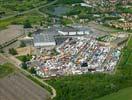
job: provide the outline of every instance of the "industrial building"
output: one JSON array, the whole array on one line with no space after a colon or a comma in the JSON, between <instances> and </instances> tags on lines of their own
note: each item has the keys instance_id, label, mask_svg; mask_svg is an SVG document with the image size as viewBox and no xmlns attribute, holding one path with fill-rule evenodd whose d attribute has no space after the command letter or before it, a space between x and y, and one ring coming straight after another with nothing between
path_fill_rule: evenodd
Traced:
<instances>
[{"instance_id":1,"label":"industrial building","mask_svg":"<svg viewBox=\"0 0 132 100\"><path fill-rule=\"evenodd\" d=\"M54 35L49 34L42 33L38 34L34 34L34 46L37 48L41 48L50 47L54 47L56 45L55 40L53 36Z\"/></svg>"},{"instance_id":2,"label":"industrial building","mask_svg":"<svg viewBox=\"0 0 132 100\"><path fill-rule=\"evenodd\" d=\"M23 38L20 38L19 40L20 42L26 44L24 45L28 46L33 44L33 37L29 37L27 36Z\"/></svg>"},{"instance_id":3,"label":"industrial building","mask_svg":"<svg viewBox=\"0 0 132 100\"><path fill-rule=\"evenodd\" d=\"M69 27L53 27L46 29L42 30L38 30L34 32L33 41L34 41L34 45L37 49L38 48L53 47L57 45L56 44L61 42L63 41L62 38L58 40L57 36L59 35L59 37L62 36L65 41L65 37L66 38L65 36L72 36L84 35L88 35L90 32L88 28L76 27L71 27L67 26Z\"/></svg>"},{"instance_id":4,"label":"industrial building","mask_svg":"<svg viewBox=\"0 0 132 100\"><path fill-rule=\"evenodd\" d=\"M79 28L69 27L65 27L61 29L58 31L59 34L64 35L71 35L69 36L76 35L86 35L87 34L88 35L89 34L89 30L87 29Z\"/></svg>"}]
</instances>

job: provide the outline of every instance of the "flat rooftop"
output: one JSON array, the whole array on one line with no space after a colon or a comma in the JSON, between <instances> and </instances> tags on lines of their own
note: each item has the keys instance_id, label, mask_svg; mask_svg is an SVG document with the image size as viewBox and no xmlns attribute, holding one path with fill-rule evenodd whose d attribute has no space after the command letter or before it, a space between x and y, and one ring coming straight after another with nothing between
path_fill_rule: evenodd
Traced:
<instances>
[{"instance_id":1,"label":"flat rooftop","mask_svg":"<svg viewBox=\"0 0 132 100\"><path fill-rule=\"evenodd\" d=\"M64 27L59 31L68 32L75 32L80 31L76 28L70 27Z\"/></svg>"},{"instance_id":2,"label":"flat rooftop","mask_svg":"<svg viewBox=\"0 0 132 100\"><path fill-rule=\"evenodd\" d=\"M51 42L55 42L54 36L50 34L45 33L41 33L39 34L35 34L34 37L34 43L38 43Z\"/></svg>"}]
</instances>

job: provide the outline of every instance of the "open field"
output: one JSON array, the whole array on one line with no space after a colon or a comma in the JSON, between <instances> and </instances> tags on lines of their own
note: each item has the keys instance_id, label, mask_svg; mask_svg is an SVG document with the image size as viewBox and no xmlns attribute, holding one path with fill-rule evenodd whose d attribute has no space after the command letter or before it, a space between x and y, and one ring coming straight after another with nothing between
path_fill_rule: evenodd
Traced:
<instances>
[{"instance_id":1,"label":"open field","mask_svg":"<svg viewBox=\"0 0 132 100\"><path fill-rule=\"evenodd\" d=\"M0 65L4 64L6 62L0 55Z\"/></svg>"},{"instance_id":2,"label":"open field","mask_svg":"<svg viewBox=\"0 0 132 100\"><path fill-rule=\"evenodd\" d=\"M25 0L19 1L21 0L9 0L11 1L7 0L1 0L0 2L0 6L1 12L4 12L1 17L8 15L13 15L11 14L18 13L24 11L29 10L42 5L46 3L48 1L44 0L28 0L30 1Z\"/></svg>"},{"instance_id":3,"label":"open field","mask_svg":"<svg viewBox=\"0 0 132 100\"><path fill-rule=\"evenodd\" d=\"M38 85L34 83L30 80L28 79L20 73L15 73L11 75L0 80L0 100L49 100L49 93Z\"/></svg>"},{"instance_id":4,"label":"open field","mask_svg":"<svg viewBox=\"0 0 132 100\"><path fill-rule=\"evenodd\" d=\"M50 80L46 81L50 84L55 88L57 92L57 96L56 96L55 100L94 100L101 97L108 95L112 93L116 93L122 89L123 89L127 88L132 87L132 60L131 62L132 54L132 37L130 37L127 44L123 50L122 49L122 54L121 59L117 66L117 70L115 74L109 74L97 73L91 74L89 73L84 75L68 76L58 78L54 78ZM132 100L130 99L122 99L125 100ZM104 99L102 100L106 100L108 99ZM113 100L115 99L111 99L109 100Z\"/></svg>"},{"instance_id":5,"label":"open field","mask_svg":"<svg viewBox=\"0 0 132 100\"><path fill-rule=\"evenodd\" d=\"M96 100L132 100L132 93L131 95L132 91L132 87L128 88L126 88L121 90L117 92L103 97L99 99Z\"/></svg>"},{"instance_id":6,"label":"open field","mask_svg":"<svg viewBox=\"0 0 132 100\"><path fill-rule=\"evenodd\" d=\"M108 32L121 32L123 30L117 29L116 29L108 27L101 25L97 24L94 22L90 22L89 21L88 26L96 29L101 31Z\"/></svg>"},{"instance_id":7,"label":"open field","mask_svg":"<svg viewBox=\"0 0 132 100\"><path fill-rule=\"evenodd\" d=\"M9 63L4 63L6 64L0 65L0 78L2 78L14 72L14 70L13 65Z\"/></svg>"},{"instance_id":8,"label":"open field","mask_svg":"<svg viewBox=\"0 0 132 100\"><path fill-rule=\"evenodd\" d=\"M23 34L23 26L12 25L13 26L9 26L7 29L0 31L0 44L2 44L6 42L10 41L15 38Z\"/></svg>"},{"instance_id":9,"label":"open field","mask_svg":"<svg viewBox=\"0 0 132 100\"><path fill-rule=\"evenodd\" d=\"M32 54L30 53L36 49L34 47L26 46L28 47L18 48L16 49L18 54L17 55L17 56L21 56L22 57L23 55ZM21 59L22 58L19 59L20 61Z\"/></svg>"},{"instance_id":10,"label":"open field","mask_svg":"<svg viewBox=\"0 0 132 100\"><path fill-rule=\"evenodd\" d=\"M0 29L4 29L5 28L9 25L14 24L19 24L17 25L22 24L27 20L30 20L28 21L32 24L40 24L41 21L45 20L45 17L37 11L33 11L31 12L30 12L26 14L20 16L14 17L8 19L2 20L0 20Z\"/></svg>"},{"instance_id":11,"label":"open field","mask_svg":"<svg viewBox=\"0 0 132 100\"><path fill-rule=\"evenodd\" d=\"M15 67L14 66L13 64L9 63L7 63L7 61L1 54L0 56L0 61L2 58L2 62L0 62L0 64L3 64L1 65L0 66L0 100L49 100L50 96L50 93L44 89L44 85L41 83L43 86L42 86L39 84L37 84L32 81L21 73L21 71Z\"/></svg>"}]
</instances>

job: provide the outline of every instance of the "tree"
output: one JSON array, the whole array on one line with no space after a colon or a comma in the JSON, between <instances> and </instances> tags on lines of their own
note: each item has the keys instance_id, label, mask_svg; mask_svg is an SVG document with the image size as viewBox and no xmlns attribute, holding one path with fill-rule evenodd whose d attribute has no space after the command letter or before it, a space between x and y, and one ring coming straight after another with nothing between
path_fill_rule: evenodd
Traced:
<instances>
[{"instance_id":1,"label":"tree","mask_svg":"<svg viewBox=\"0 0 132 100\"><path fill-rule=\"evenodd\" d=\"M1 49L0 48L0 53L4 53L5 52Z\"/></svg>"},{"instance_id":2,"label":"tree","mask_svg":"<svg viewBox=\"0 0 132 100\"><path fill-rule=\"evenodd\" d=\"M43 22L40 22L40 26L43 26Z\"/></svg>"},{"instance_id":3,"label":"tree","mask_svg":"<svg viewBox=\"0 0 132 100\"><path fill-rule=\"evenodd\" d=\"M27 54L28 55L24 55L20 57L21 61L24 62L31 61L29 60L33 57L31 55Z\"/></svg>"},{"instance_id":4,"label":"tree","mask_svg":"<svg viewBox=\"0 0 132 100\"><path fill-rule=\"evenodd\" d=\"M10 48L9 51L10 54L15 55L17 54L17 52L14 48Z\"/></svg>"},{"instance_id":5,"label":"tree","mask_svg":"<svg viewBox=\"0 0 132 100\"><path fill-rule=\"evenodd\" d=\"M23 56L22 60L23 62L27 62L27 56Z\"/></svg>"},{"instance_id":6,"label":"tree","mask_svg":"<svg viewBox=\"0 0 132 100\"><path fill-rule=\"evenodd\" d=\"M33 68L32 66L30 70L31 74L36 74L36 71L34 67Z\"/></svg>"},{"instance_id":7,"label":"tree","mask_svg":"<svg viewBox=\"0 0 132 100\"><path fill-rule=\"evenodd\" d=\"M26 20L24 23L24 28L32 28L31 24L29 20Z\"/></svg>"},{"instance_id":8,"label":"tree","mask_svg":"<svg viewBox=\"0 0 132 100\"><path fill-rule=\"evenodd\" d=\"M27 45L23 42L21 42L20 47L25 47Z\"/></svg>"},{"instance_id":9,"label":"tree","mask_svg":"<svg viewBox=\"0 0 132 100\"><path fill-rule=\"evenodd\" d=\"M33 33L31 31L30 33L29 31L28 36L31 37Z\"/></svg>"},{"instance_id":10,"label":"tree","mask_svg":"<svg viewBox=\"0 0 132 100\"><path fill-rule=\"evenodd\" d=\"M24 61L22 64L22 68L25 69L27 69L27 65Z\"/></svg>"}]
</instances>

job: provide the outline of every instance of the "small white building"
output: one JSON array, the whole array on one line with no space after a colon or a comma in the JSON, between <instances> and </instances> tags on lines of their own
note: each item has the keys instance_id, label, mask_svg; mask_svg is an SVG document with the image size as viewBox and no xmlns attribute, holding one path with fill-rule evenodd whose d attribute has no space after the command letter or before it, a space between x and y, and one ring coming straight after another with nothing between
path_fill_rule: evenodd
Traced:
<instances>
[{"instance_id":1,"label":"small white building","mask_svg":"<svg viewBox=\"0 0 132 100\"><path fill-rule=\"evenodd\" d=\"M87 30L81 27L81 28L67 27L65 27L58 31L59 34L66 35L71 35L69 36L76 35L82 35L89 34L89 30Z\"/></svg>"}]
</instances>

